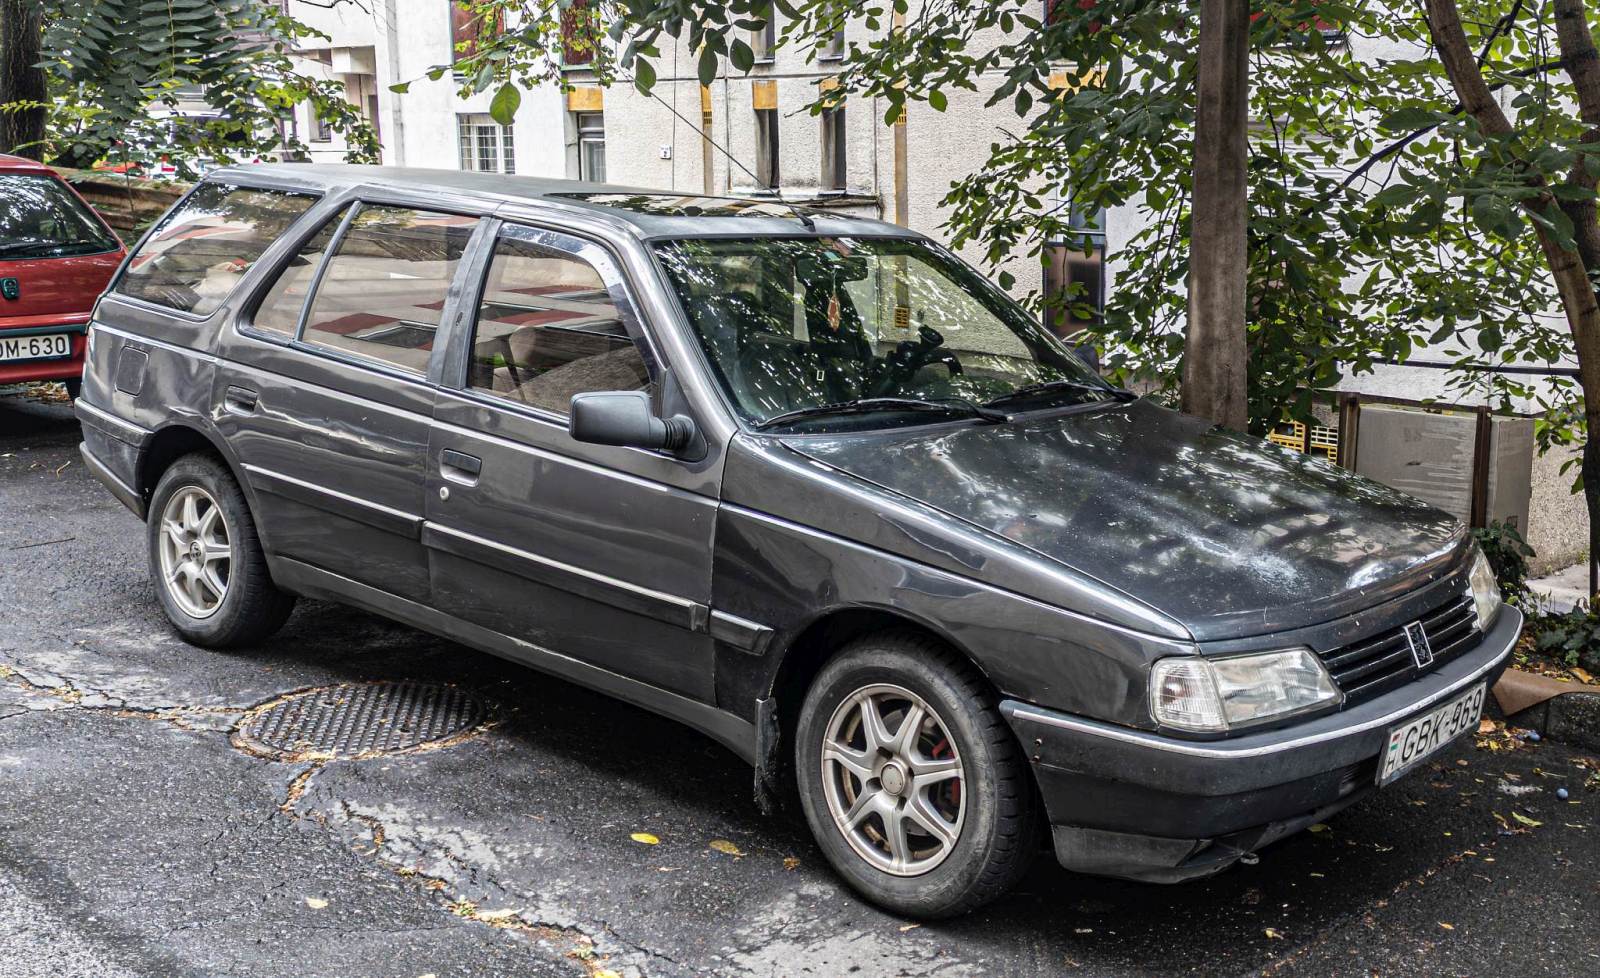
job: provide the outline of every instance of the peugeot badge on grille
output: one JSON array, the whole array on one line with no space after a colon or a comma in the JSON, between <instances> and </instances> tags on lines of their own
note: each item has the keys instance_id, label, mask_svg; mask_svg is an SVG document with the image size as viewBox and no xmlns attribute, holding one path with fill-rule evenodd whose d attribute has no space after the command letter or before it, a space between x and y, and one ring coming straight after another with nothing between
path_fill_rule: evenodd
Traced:
<instances>
[{"instance_id":1,"label":"peugeot badge on grille","mask_svg":"<svg viewBox=\"0 0 1600 978\"><path fill-rule=\"evenodd\" d=\"M1424 668L1432 663L1434 656L1425 630L1421 622L1417 621L1405 625L1403 630L1413 659L1419 669Z\"/></svg>"}]
</instances>

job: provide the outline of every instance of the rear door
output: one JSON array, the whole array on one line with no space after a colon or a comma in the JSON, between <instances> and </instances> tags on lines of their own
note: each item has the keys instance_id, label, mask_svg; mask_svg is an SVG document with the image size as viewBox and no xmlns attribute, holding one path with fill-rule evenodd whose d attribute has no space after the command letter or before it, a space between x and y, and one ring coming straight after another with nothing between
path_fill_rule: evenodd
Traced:
<instances>
[{"instance_id":1,"label":"rear door","mask_svg":"<svg viewBox=\"0 0 1600 978\"><path fill-rule=\"evenodd\" d=\"M413 601L426 602L429 596L427 558L420 542L427 447L442 345L433 341L449 306L465 250L480 219L467 208L455 211L420 205L411 198L365 194L323 211L320 223L308 222L296 254L241 317L239 328L228 336L213 391L219 427L229 440L254 490L264 542L277 555Z\"/></svg>"},{"instance_id":2,"label":"rear door","mask_svg":"<svg viewBox=\"0 0 1600 978\"><path fill-rule=\"evenodd\" d=\"M558 652L618 674L708 702L712 699L712 643L707 631L715 499L694 464L656 452L579 444L566 431L570 396L586 391L655 389L661 373L628 286L611 254L597 243L567 234L509 222L498 228L482 279L472 285L473 306L464 306L455 355L441 385L429 451L425 538L432 558L434 603L443 610L543 650Z\"/></svg>"}]
</instances>

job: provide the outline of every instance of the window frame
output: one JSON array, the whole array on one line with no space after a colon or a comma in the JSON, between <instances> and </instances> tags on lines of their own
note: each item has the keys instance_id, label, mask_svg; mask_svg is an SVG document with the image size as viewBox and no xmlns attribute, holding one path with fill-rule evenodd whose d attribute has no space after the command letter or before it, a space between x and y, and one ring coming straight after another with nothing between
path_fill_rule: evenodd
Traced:
<instances>
[{"instance_id":1,"label":"window frame","mask_svg":"<svg viewBox=\"0 0 1600 978\"><path fill-rule=\"evenodd\" d=\"M505 410L567 430L571 414L552 412L528 403L507 398L470 385L471 349L475 341L479 314L498 243L507 232L525 234L524 240L591 265L614 300L629 338L638 346L650 380L652 405L658 408L668 366L637 299L638 292L627 273L625 264L606 244L571 230L521 218L497 218L482 244L477 267L461 294L457 327L452 331L439 386L478 405Z\"/></svg>"},{"instance_id":2,"label":"window frame","mask_svg":"<svg viewBox=\"0 0 1600 978\"><path fill-rule=\"evenodd\" d=\"M757 195L768 196L780 194L782 185L781 155L782 151L781 118L776 108L766 109L753 109L756 115L755 136L756 140L755 175Z\"/></svg>"},{"instance_id":3,"label":"window frame","mask_svg":"<svg viewBox=\"0 0 1600 978\"><path fill-rule=\"evenodd\" d=\"M492 208L453 205L448 201L424 201L405 193L385 193L358 187L322 194L328 212L317 219L310 210L296 226L294 235L286 234L279 241L293 241L256 283L233 319L233 335L343 366L360 368L410 383L440 386L439 377L454 341L455 325L471 276L485 233L491 234L499 227ZM446 293L436 340L426 369L422 374L376 359L301 340L301 335L327 265L359 207L363 205L400 208L473 218L476 222ZM319 262L297 320L295 334L290 336L256 327L253 318L288 264L331 219L340 223Z\"/></svg>"},{"instance_id":4,"label":"window frame","mask_svg":"<svg viewBox=\"0 0 1600 978\"><path fill-rule=\"evenodd\" d=\"M577 179L582 182L605 183L607 175L603 174L599 180L595 180L592 173L586 173L585 160L585 145L599 144L603 157L606 149L606 131L603 111L584 111L572 112L573 129L577 154ZM598 119L600 124L585 127L584 119Z\"/></svg>"},{"instance_id":5,"label":"window frame","mask_svg":"<svg viewBox=\"0 0 1600 978\"><path fill-rule=\"evenodd\" d=\"M819 192L824 195L847 195L849 188L848 144L848 117L846 113L846 102L842 99L820 113L821 129L821 170Z\"/></svg>"}]
</instances>

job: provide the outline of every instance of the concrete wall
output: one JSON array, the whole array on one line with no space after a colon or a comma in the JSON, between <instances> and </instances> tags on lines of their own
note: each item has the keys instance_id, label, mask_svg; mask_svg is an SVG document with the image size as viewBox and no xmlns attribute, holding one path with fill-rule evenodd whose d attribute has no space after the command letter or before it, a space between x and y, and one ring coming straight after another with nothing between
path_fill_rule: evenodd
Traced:
<instances>
[{"instance_id":1,"label":"concrete wall","mask_svg":"<svg viewBox=\"0 0 1600 978\"><path fill-rule=\"evenodd\" d=\"M1534 577L1583 561L1588 554L1588 519L1583 495L1571 493L1580 451L1567 449L1554 449L1542 456L1536 455L1533 460L1527 541L1536 552L1531 569ZM1573 466L1563 475L1560 468L1571 459Z\"/></svg>"}]
</instances>

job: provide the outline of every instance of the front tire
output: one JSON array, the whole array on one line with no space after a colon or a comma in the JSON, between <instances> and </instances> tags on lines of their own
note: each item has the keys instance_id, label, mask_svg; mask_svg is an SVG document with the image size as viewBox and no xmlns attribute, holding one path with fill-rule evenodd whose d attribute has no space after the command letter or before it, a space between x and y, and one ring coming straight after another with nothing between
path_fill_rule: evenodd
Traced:
<instances>
[{"instance_id":1,"label":"front tire","mask_svg":"<svg viewBox=\"0 0 1600 978\"><path fill-rule=\"evenodd\" d=\"M1031 772L985 681L968 662L934 640L912 632L887 632L854 641L822 669L805 698L796 729L796 768L802 805L814 836L836 871L867 899L895 913L914 918L941 918L965 913L1008 892L1028 869L1037 848L1038 826Z\"/></svg>"},{"instance_id":2,"label":"front tire","mask_svg":"<svg viewBox=\"0 0 1600 978\"><path fill-rule=\"evenodd\" d=\"M192 453L177 460L162 476L153 495L147 519L147 540L151 575L162 608L180 635L192 644L216 649L263 641L279 629L293 608L294 599L274 586L243 492L224 465L212 456Z\"/></svg>"}]
</instances>

